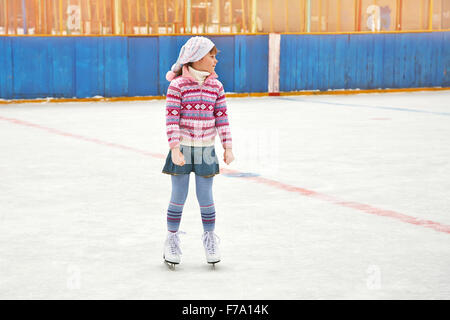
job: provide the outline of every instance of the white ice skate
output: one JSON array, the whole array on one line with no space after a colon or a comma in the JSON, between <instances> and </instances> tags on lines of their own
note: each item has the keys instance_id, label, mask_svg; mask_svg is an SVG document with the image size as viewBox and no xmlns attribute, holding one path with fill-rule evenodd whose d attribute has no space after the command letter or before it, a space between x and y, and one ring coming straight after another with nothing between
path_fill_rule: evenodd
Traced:
<instances>
[{"instance_id":1,"label":"white ice skate","mask_svg":"<svg viewBox=\"0 0 450 320\"><path fill-rule=\"evenodd\" d=\"M181 256L182 253L180 247L180 243L179 234L184 234L184 232L179 231L174 233L169 231L165 242L164 253L163 257L166 264L172 269L174 269L175 265L179 264L181 260L180 256Z\"/></svg>"},{"instance_id":2,"label":"white ice skate","mask_svg":"<svg viewBox=\"0 0 450 320\"><path fill-rule=\"evenodd\" d=\"M206 259L209 264L213 264L220 262L220 254L218 245L220 241L219 237L212 231L208 231L204 232L202 237L203 243L205 250Z\"/></svg>"}]
</instances>

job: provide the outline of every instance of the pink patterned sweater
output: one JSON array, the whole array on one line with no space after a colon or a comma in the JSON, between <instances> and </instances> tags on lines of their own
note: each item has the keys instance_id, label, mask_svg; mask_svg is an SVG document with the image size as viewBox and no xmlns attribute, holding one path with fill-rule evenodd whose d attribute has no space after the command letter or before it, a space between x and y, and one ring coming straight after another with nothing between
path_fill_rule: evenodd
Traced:
<instances>
[{"instance_id":1,"label":"pink patterned sweater","mask_svg":"<svg viewBox=\"0 0 450 320\"><path fill-rule=\"evenodd\" d=\"M182 70L182 75L172 80L167 91L166 102L166 123L167 135L170 148L179 147L180 144L186 146L214 146L217 131L224 149L232 147L232 142L230 128L228 120L226 103L224 89L222 84L217 78L217 74L213 73L206 78L202 86L195 80L189 72L185 65Z\"/></svg>"}]
</instances>

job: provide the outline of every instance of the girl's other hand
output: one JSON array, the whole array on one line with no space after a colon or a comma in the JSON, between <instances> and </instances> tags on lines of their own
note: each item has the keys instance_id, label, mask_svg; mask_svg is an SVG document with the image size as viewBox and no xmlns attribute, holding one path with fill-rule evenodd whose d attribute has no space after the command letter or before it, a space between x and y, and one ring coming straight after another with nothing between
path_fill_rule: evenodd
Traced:
<instances>
[{"instance_id":1,"label":"girl's other hand","mask_svg":"<svg viewBox=\"0 0 450 320\"><path fill-rule=\"evenodd\" d=\"M232 149L225 149L224 155L224 159L223 159L226 164L228 165L235 159L233 154Z\"/></svg>"},{"instance_id":2,"label":"girl's other hand","mask_svg":"<svg viewBox=\"0 0 450 320\"><path fill-rule=\"evenodd\" d=\"M185 161L184 156L178 147L173 149L172 150L171 155L172 161L175 165L182 166L186 165L185 164Z\"/></svg>"}]
</instances>

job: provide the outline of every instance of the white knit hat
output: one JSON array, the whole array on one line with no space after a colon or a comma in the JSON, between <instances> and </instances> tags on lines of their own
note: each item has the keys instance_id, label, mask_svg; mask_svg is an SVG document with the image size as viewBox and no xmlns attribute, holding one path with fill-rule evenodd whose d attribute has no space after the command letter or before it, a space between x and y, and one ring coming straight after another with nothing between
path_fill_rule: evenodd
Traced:
<instances>
[{"instance_id":1,"label":"white knit hat","mask_svg":"<svg viewBox=\"0 0 450 320\"><path fill-rule=\"evenodd\" d=\"M171 70L167 72L166 77L167 81L172 81L175 77L177 72L181 69L184 64L191 62L195 62L200 60L207 54L208 54L215 45L211 40L205 37L200 36L196 36L189 39L183 46L180 51L179 56L175 64L172 65Z\"/></svg>"}]
</instances>

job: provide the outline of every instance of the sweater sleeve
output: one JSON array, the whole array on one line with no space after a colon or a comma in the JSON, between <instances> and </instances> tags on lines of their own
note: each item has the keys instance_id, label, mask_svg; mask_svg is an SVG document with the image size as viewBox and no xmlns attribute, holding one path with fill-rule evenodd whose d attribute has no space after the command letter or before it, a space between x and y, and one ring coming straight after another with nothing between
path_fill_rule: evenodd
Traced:
<instances>
[{"instance_id":1,"label":"sweater sleeve","mask_svg":"<svg viewBox=\"0 0 450 320\"><path fill-rule=\"evenodd\" d=\"M171 149L175 147L179 147L180 143L180 129L179 124L180 120L181 100L181 90L175 81L172 81L169 86L166 97L166 129L169 145Z\"/></svg>"},{"instance_id":2,"label":"sweater sleeve","mask_svg":"<svg viewBox=\"0 0 450 320\"><path fill-rule=\"evenodd\" d=\"M214 107L215 125L217 129L222 145L224 149L228 148L232 148L232 141L230 127L228 119L226 102L224 89L222 83L220 86L218 96Z\"/></svg>"}]
</instances>

